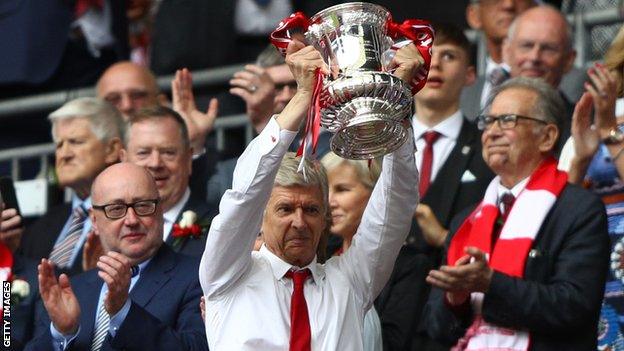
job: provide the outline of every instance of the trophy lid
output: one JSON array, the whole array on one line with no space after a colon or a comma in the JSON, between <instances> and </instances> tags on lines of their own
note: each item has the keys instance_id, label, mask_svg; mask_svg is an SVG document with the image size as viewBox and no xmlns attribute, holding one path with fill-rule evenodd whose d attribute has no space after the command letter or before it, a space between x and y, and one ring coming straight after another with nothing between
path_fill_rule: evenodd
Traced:
<instances>
[{"instance_id":1,"label":"trophy lid","mask_svg":"<svg viewBox=\"0 0 624 351\"><path fill-rule=\"evenodd\" d=\"M390 12L382 6L370 3L362 2L349 2L351 3L338 4L325 9L312 16L311 20L311 24L322 23L326 24L331 23L335 24L348 22L365 21L369 22L377 20L379 25L385 25L386 21L391 17Z\"/></svg>"}]
</instances>

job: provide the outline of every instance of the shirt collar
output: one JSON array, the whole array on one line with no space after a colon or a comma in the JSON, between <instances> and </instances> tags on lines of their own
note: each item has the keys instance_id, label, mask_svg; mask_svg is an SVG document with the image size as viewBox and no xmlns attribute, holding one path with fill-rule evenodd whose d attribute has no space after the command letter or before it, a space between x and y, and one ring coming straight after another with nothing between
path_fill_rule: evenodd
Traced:
<instances>
[{"instance_id":1,"label":"shirt collar","mask_svg":"<svg viewBox=\"0 0 624 351\"><path fill-rule=\"evenodd\" d=\"M497 191L498 197L498 199L500 199L504 193L511 192L514 197L517 198L520 193L525 188L527 183L528 183L529 177L527 177L518 183L511 189L509 189L504 186L500 183L499 183Z\"/></svg>"},{"instance_id":2,"label":"shirt collar","mask_svg":"<svg viewBox=\"0 0 624 351\"><path fill-rule=\"evenodd\" d=\"M416 115L413 119L412 123L414 130L414 135L417 140L422 137L424 133L428 131L433 130L441 134L443 136L455 140L458 138L463 122L463 117L461 111L457 109L457 111L436 125L432 128L430 128L417 119Z\"/></svg>"},{"instance_id":3,"label":"shirt collar","mask_svg":"<svg viewBox=\"0 0 624 351\"><path fill-rule=\"evenodd\" d=\"M262 255L267 259L271 267L273 275L276 280L280 280L284 278L285 274L290 270L294 268L295 270L304 269L309 269L311 273L314 283L319 282L324 276L324 272L317 263L317 259L315 255L314 259L307 266L303 267L297 267L290 264L284 261L269 250L268 249L264 243L258 252Z\"/></svg>"},{"instance_id":4,"label":"shirt collar","mask_svg":"<svg viewBox=\"0 0 624 351\"><path fill-rule=\"evenodd\" d=\"M72 196L72 210L78 207L78 206L82 206L84 210L88 211L92 207L91 198L90 196L85 199L86 200L81 200L79 197L74 194Z\"/></svg>"},{"instance_id":5,"label":"shirt collar","mask_svg":"<svg viewBox=\"0 0 624 351\"><path fill-rule=\"evenodd\" d=\"M163 214L165 221L171 223L175 223L175 222L179 215L181 211L184 207L190 196L190 189L187 187L183 195L179 201L171 208Z\"/></svg>"},{"instance_id":6,"label":"shirt collar","mask_svg":"<svg viewBox=\"0 0 624 351\"><path fill-rule=\"evenodd\" d=\"M501 67L507 71L508 72L512 71L511 70L510 66L506 63L505 62L501 62L500 64L493 61L489 55L486 60L486 70L485 74L486 78L495 68Z\"/></svg>"}]
</instances>

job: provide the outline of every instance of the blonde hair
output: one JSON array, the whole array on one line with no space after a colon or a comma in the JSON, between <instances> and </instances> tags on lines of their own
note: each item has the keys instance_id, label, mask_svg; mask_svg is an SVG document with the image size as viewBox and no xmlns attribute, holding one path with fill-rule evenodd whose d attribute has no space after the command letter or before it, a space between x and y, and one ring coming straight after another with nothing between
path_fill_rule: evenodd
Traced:
<instances>
[{"instance_id":1,"label":"blonde hair","mask_svg":"<svg viewBox=\"0 0 624 351\"><path fill-rule=\"evenodd\" d=\"M369 168L369 162L366 160L354 160L341 158L333 152L329 152L321 159L321 163L325 168L327 172L329 172L340 166L347 165L354 169L360 182L367 188L372 190L381 172L381 159L376 159L371 162Z\"/></svg>"},{"instance_id":2,"label":"blonde hair","mask_svg":"<svg viewBox=\"0 0 624 351\"><path fill-rule=\"evenodd\" d=\"M624 26L622 26L616 36L613 40L605 55L604 59L606 67L614 72L617 78L617 91L618 97L624 97L624 79L623 75L624 63Z\"/></svg>"}]
</instances>

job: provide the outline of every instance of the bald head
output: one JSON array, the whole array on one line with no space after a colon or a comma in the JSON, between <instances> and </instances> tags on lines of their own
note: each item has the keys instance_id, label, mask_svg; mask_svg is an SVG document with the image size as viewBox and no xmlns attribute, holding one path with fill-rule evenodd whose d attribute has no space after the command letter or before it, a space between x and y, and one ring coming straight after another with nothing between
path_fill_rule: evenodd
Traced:
<instances>
[{"instance_id":1,"label":"bald head","mask_svg":"<svg viewBox=\"0 0 624 351\"><path fill-rule=\"evenodd\" d=\"M106 100L115 106L127 118L139 109L143 107L148 107L157 105L159 101L159 90L155 76L147 68L128 61L117 63L109 67L100 78L96 86L96 90L97 96Z\"/></svg>"},{"instance_id":2,"label":"bald head","mask_svg":"<svg viewBox=\"0 0 624 351\"><path fill-rule=\"evenodd\" d=\"M93 183L91 194L93 203L98 204L109 203L105 201L110 197L112 189L117 189L126 188L129 192L131 197L137 196L133 193L133 189L139 192L143 192L151 198L158 198L158 193L155 181L151 175L144 167L138 166L132 163L122 162L111 166L107 168L98 175Z\"/></svg>"},{"instance_id":3,"label":"bald head","mask_svg":"<svg viewBox=\"0 0 624 351\"><path fill-rule=\"evenodd\" d=\"M564 16L555 8L548 5L540 5L526 11L516 18L510 27L508 37L503 48L505 58L511 69L511 77L542 78L553 87L557 88L564 74L568 72L572 67L576 54L571 45L571 30Z\"/></svg>"}]
</instances>

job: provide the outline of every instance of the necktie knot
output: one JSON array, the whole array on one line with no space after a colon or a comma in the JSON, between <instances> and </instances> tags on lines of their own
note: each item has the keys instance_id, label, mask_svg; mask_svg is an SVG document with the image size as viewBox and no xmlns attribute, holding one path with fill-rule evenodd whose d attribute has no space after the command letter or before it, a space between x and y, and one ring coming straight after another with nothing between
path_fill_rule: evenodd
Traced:
<instances>
[{"instance_id":1,"label":"necktie knot","mask_svg":"<svg viewBox=\"0 0 624 351\"><path fill-rule=\"evenodd\" d=\"M427 145L433 145L441 135L439 132L435 131L427 131L429 132L425 132L423 137Z\"/></svg>"},{"instance_id":2,"label":"necktie knot","mask_svg":"<svg viewBox=\"0 0 624 351\"><path fill-rule=\"evenodd\" d=\"M290 270L286 273L285 277L292 279L295 286L298 286L303 284L310 277L311 273L309 269L302 269L304 270L300 270L294 271Z\"/></svg>"},{"instance_id":3,"label":"necktie knot","mask_svg":"<svg viewBox=\"0 0 624 351\"><path fill-rule=\"evenodd\" d=\"M515 198L513 194L509 192L505 192L501 197L500 202L502 204L503 208L503 215L506 219L515 201Z\"/></svg>"},{"instance_id":4,"label":"necktie knot","mask_svg":"<svg viewBox=\"0 0 624 351\"><path fill-rule=\"evenodd\" d=\"M496 87L503 83L505 81L510 77L509 72L502 67L497 67L488 73L486 78L489 83L494 87Z\"/></svg>"}]
</instances>

